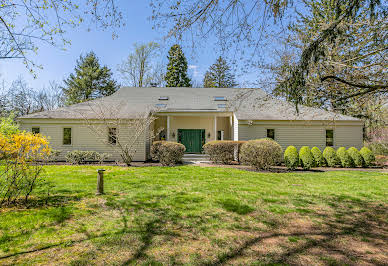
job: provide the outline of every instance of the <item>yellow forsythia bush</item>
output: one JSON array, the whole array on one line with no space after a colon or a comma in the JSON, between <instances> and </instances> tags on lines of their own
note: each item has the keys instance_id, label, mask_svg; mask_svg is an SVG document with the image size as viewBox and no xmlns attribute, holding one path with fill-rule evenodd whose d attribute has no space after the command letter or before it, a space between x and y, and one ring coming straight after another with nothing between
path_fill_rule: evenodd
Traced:
<instances>
[{"instance_id":1,"label":"yellow forsythia bush","mask_svg":"<svg viewBox=\"0 0 388 266\"><path fill-rule=\"evenodd\" d=\"M30 195L39 180L42 170L42 165L40 162L48 159L51 151L49 147L49 143L47 139L39 134L35 134L24 132L23 132L7 136L0 134L0 205L9 204L13 203L21 197L27 202Z\"/></svg>"}]
</instances>

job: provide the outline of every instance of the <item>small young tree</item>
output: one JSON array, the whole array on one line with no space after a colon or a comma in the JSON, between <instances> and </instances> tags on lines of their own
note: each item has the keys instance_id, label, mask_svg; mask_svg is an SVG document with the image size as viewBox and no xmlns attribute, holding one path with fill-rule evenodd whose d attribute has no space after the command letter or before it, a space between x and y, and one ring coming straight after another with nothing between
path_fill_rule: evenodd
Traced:
<instances>
[{"instance_id":1,"label":"small young tree","mask_svg":"<svg viewBox=\"0 0 388 266\"><path fill-rule=\"evenodd\" d=\"M156 119L152 110L136 113L132 118L124 118L120 115L123 104L115 105L99 103L89 105L93 115L93 119L90 119L85 113L84 120L86 125L95 135L99 141L111 147L115 151L119 153L124 163L128 166L130 166L137 151L137 146L140 141L150 141L155 138L155 133L151 128L151 126ZM120 132L126 132L126 134L120 134Z\"/></svg>"},{"instance_id":2,"label":"small young tree","mask_svg":"<svg viewBox=\"0 0 388 266\"><path fill-rule=\"evenodd\" d=\"M206 73L204 77L203 84L204 87L209 88L230 88L234 87L238 85L235 80L235 75L231 72L231 68L227 63L225 59L224 59L220 56L217 60L209 69Z\"/></svg>"},{"instance_id":3,"label":"small young tree","mask_svg":"<svg viewBox=\"0 0 388 266\"><path fill-rule=\"evenodd\" d=\"M166 86L169 87L191 87L191 81L187 73L188 66L186 58L181 48L177 43L170 48L168 58L169 61L167 67L167 72L165 76Z\"/></svg>"},{"instance_id":4,"label":"small young tree","mask_svg":"<svg viewBox=\"0 0 388 266\"><path fill-rule=\"evenodd\" d=\"M108 96L112 94L118 89L118 85L112 78L112 71L106 66L101 67L101 66L94 52L90 52L85 57L81 55L75 68L75 74L71 73L68 79L64 80L65 86L62 88L65 96L65 101L68 105L87 101L105 96Z\"/></svg>"}]
</instances>

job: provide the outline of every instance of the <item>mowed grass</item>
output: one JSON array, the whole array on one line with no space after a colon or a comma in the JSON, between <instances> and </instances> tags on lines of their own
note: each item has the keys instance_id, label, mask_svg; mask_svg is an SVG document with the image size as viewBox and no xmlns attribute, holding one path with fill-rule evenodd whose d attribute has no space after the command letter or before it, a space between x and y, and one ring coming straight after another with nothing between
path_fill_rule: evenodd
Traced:
<instances>
[{"instance_id":1,"label":"mowed grass","mask_svg":"<svg viewBox=\"0 0 388 266\"><path fill-rule=\"evenodd\" d=\"M4 209L0 213L0 264L61 264L79 265L102 264L124 265L131 264L157 265L176 264L200 265L231 264L245 265L278 264L330 265L337 264L385 264L388 260L388 174L376 172L342 171L315 173L260 173L233 169L190 166L168 167L105 167L105 196L95 196L97 166L46 166L45 178L48 183L37 190L27 208L20 206Z\"/></svg>"}]
</instances>

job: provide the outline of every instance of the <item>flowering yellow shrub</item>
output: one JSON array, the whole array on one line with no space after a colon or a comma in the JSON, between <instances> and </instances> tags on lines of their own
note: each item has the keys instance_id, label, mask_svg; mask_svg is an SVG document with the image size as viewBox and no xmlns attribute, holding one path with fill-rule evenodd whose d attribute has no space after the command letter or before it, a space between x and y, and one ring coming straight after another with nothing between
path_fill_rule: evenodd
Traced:
<instances>
[{"instance_id":1,"label":"flowering yellow shrub","mask_svg":"<svg viewBox=\"0 0 388 266\"><path fill-rule=\"evenodd\" d=\"M26 132L23 132L7 136L0 134L0 205L5 203L9 204L17 200L20 196L24 196L25 201L27 201L29 196L36 185L38 179L42 171L42 166L39 162L48 159L51 151L47 139L43 136L39 134L34 134Z\"/></svg>"}]
</instances>

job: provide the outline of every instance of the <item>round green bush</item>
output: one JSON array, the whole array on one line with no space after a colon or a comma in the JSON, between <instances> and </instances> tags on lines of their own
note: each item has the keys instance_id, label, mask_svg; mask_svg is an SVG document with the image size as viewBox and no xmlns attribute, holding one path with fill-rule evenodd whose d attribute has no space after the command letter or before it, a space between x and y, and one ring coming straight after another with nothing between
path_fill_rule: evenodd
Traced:
<instances>
[{"instance_id":1,"label":"round green bush","mask_svg":"<svg viewBox=\"0 0 388 266\"><path fill-rule=\"evenodd\" d=\"M299 165L299 155L297 149L293 146L288 146L284 153L284 162L287 168L291 170L292 170L296 169Z\"/></svg>"},{"instance_id":2,"label":"round green bush","mask_svg":"<svg viewBox=\"0 0 388 266\"><path fill-rule=\"evenodd\" d=\"M319 167L321 167L325 165L325 163L321 150L317 147L313 147L311 150L311 152L314 158L314 166Z\"/></svg>"},{"instance_id":3,"label":"round green bush","mask_svg":"<svg viewBox=\"0 0 388 266\"><path fill-rule=\"evenodd\" d=\"M362 157L360 153L355 147L352 147L347 150L347 151L350 156L353 160L355 166L360 167L362 167L364 163L363 157Z\"/></svg>"},{"instance_id":4,"label":"round green bush","mask_svg":"<svg viewBox=\"0 0 388 266\"><path fill-rule=\"evenodd\" d=\"M375 155L383 155L388 156L388 143L381 143L375 142L377 143L370 143L365 146L370 149L373 153Z\"/></svg>"},{"instance_id":5,"label":"round green bush","mask_svg":"<svg viewBox=\"0 0 388 266\"><path fill-rule=\"evenodd\" d=\"M335 167L338 163L338 159L336 153L336 151L331 147L326 147L323 152L323 156L325 161L325 164L330 167Z\"/></svg>"},{"instance_id":6,"label":"round green bush","mask_svg":"<svg viewBox=\"0 0 388 266\"><path fill-rule=\"evenodd\" d=\"M300 149L299 154L300 162L303 169L308 170L314 166L314 158L309 147L308 146L304 146Z\"/></svg>"},{"instance_id":7,"label":"round green bush","mask_svg":"<svg viewBox=\"0 0 388 266\"><path fill-rule=\"evenodd\" d=\"M364 160L364 166L368 167L372 165L372 164L375 160L375 157L373 153L369 148L365 147L363 147L360 151L360 153Z\"/></svg>"},{"instance_id":8,"label":"round green bush","mask_svg":"<svg viewBox=\"0 0 388 266\"><path fill-rule=\"evenodd\" d=\"M345 147L340 147L337 151L337 157L338 157L342 167L347 168L349 168L354 167L354 163L352 158L348 153Z\"/></svg>"},{"instance_id":9,"label":"round green bush","mask_svg":"<svg viewBox=\"0 0 388 266\"><path fill-rule=\"evenodd\" d=\"M274 166L280 163L282 159L282 154L283 154L281 146L277 142L273 140L263 139L259 139L257 140L252 140L248 141L241 146L240 161L245 164L255 167L257 169L268 169L272 166Z\"/></svg>"},{"instance_id":10,"label":"round green bush","mask_svg":"<svg viewBox=\"0 0 388 266\"><path fill-rule=\"evenodd\" d=\"M176 164L182 161L183 156L186 149L184 145L180 143L173 142L167 141L163 141L159 148L159 159L160 163L164 166L171 166Z\"/></svg>"}]
</instances>

